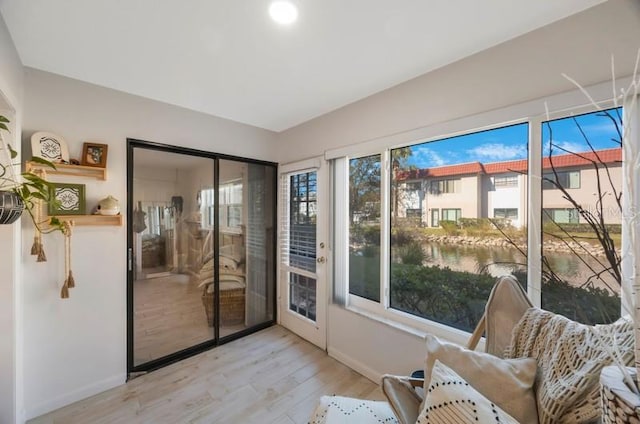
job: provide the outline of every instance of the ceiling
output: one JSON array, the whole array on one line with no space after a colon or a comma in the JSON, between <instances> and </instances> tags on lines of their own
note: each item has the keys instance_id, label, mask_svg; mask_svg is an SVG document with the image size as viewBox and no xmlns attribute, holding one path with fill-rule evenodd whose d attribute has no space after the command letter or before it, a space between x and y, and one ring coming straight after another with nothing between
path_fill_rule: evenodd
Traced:
<instances>
[{"instance_id":1,"label":"ceiling","mask_svg":"<svg viewBox=\"0 0 640 424\"><path fill-rule=\"evenodd\" d=\"M0 0L0 9L24 65L274 131L284 130L432 70L603 2L598 0L293 0L299 7L299 21L285 28L271 21L267 10L271 0Z\"/></svg>"}]
</instances>

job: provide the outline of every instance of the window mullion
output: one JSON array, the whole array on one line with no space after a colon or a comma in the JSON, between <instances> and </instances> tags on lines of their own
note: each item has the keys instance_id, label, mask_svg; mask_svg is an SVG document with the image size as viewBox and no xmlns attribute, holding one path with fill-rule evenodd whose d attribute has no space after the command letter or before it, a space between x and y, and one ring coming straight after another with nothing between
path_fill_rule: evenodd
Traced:
<instances>
[{"instance_id":1,"label":"window mullion","mask_svg":"<svg viewBox=\"0 0 640 424\"><path fill-rule=\"evenodd\" d=\"M542 121L541 117L537 117L530 120L529 127L528 178L528 192L527 197L529 206L524 209L528 211L528 237L527 256L528 260L527 273L527 283L528 295L534 306L541 307L542 271L541 254L542 246L541 241L542 233L542 192L541 188L542 182L542 136L541 131L542 125Z\"/></svg>"},{"instance_id":2,"label":"window mullion","mask_svg":"<svg viewBox=\"0 0 640 424\"><path fill-rule=\"evenodd\" d=\"M382 152L381 187L381 204L380 227L381 234L380 245L380 254L381 258L380 263L380 276L381 304L384 309L388 309L390 304L390 295L389 284L390 278L389 274L390 254L390 192L391 188L390 163L390 151L386 150Z\"/></svg>"}]
</instances>

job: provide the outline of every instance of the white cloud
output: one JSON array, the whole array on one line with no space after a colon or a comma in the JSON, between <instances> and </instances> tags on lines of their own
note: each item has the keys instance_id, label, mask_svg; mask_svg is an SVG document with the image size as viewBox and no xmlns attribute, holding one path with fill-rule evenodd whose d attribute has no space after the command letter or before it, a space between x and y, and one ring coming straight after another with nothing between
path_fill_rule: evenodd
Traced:
<instances>
[{"instance_id":1,"label":"white cloud","mask_svg":"<svg viewBox=\"0 0 640 424\"><path fill-rule=\"evenodd\" d=\"M527 153L526 146L522 145L509 145L501 143L487 143L466 151L469 156L470 154L470 161L476 160L481 161L486 159L498 161L527 158Z\"/></svg>"},{"instance_id":2,"label":"white cloud","mask_svg":"<svg viewBox=\"0 0 640 424\"><path fill-rule=\"evenodd\" d=\"M431 149L427 147L412 147L412 157L411 162L415 164L418 168L435 167L442 166L447 164L447 161L439 154Z\"/></svg>"}]
</instances>

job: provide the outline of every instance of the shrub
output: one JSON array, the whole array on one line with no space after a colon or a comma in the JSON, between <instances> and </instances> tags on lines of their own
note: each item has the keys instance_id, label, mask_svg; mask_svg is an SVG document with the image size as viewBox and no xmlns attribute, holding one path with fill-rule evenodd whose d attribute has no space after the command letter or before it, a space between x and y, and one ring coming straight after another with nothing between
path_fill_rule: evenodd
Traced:
<instances>
[{"instance_id":1,"label":"shrub","mask_svg":"<svg viewBox=\"0 0 640 424\"><path fill-rule=\"evenodd\" d=\"M441 220L439 223L441 228L444 230L447 235L456 235L459 233L458 228L456 221L446 220Z\"/></svg>"},{"instance_id":2,"label":"shrub","mask_svg":"<svg viewBox=\"0 0 640 424\"><path fill-rule=\"evenodd\" d=\"M478 274L466 272L454 271L447 267L425 266L391 263L391 282L390 303L393 308L415 315L467 331L473 331L483 313L485 304L496 278L486 273ZM590 287L585 288L572 286L566 282L544 280L542 290L542 307L548 310L587 324L604 323L613 322L620 314L620 299L606 290ZM513 273L525 287L526 283L526 272Z\"/></svg>"},{"instance_id":3,"label":"shrub","mask_svg":"<svg viewBox=\"0 0 640 424\"><path fill-rule=\"evenodd\" d=\"M399 250L399 256L403 264L412 265L422 265L426 257L425 253L420 242L413 241L408 244L400 247Z\"/></svg>"}]
</instances>

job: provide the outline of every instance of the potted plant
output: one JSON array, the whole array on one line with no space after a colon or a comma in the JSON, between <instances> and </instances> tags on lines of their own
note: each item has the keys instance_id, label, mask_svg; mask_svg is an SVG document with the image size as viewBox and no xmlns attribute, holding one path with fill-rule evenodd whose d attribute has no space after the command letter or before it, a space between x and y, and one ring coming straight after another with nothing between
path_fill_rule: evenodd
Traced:
<instances>
[{"instance_id":1,"label":"potted plant","mask_svg":"<svg viewBox=\"0 0 640 424\"><path fill-rule=\"evenodd\" d=\"M34 224L39 232L50 232L63 229L61 223L56 217L50 218L48 228L42 228L43 222L38 222L35 212L39 206L40 201L47 202L54 201L51 196L52 190L52 184L33 172L25 172L18 175L13 169L21 164L10 162L17 157L17 153L2 137L2 131L10 132L7 125L10 121L4 116L0 115L0 148L6 157L0 158L0 224L12 224L21 216L24 210L28 212ZM32 160L51 169L56 169L54 164L35 156Z\"/></svg>"}]
</instances>

